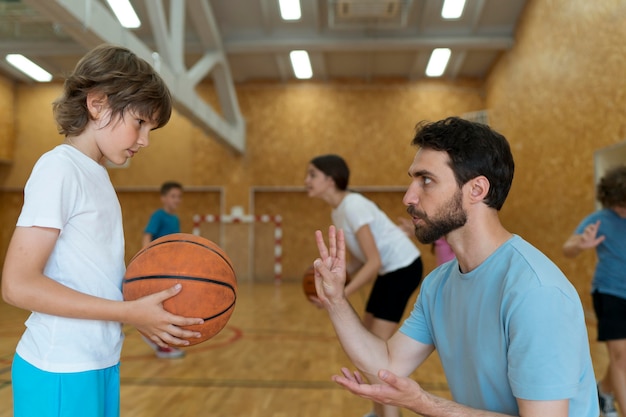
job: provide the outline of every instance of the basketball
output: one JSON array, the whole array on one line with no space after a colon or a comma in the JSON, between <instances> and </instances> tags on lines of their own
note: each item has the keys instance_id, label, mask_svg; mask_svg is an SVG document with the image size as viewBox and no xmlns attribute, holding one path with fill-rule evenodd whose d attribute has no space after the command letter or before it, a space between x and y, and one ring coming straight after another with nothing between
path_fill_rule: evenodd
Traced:
<instances>
[{"instance_id":1,"label":"basketball","mask_svg":"<svg viewBox=\"0 0 626 417\"><path fill-rule=\"evenodd\" d=\"M232 263L228 256L218 245L207 239L192 234L178 233L164 236L153 241L134 256L129 263L123 281L123 291L124 299L130 301L171 287L180 282L183 287L179 294L163 302L163 308L174 314L189 317L199 317L204 319L204 324L188 326L184 328L202 333L201 338L189 338L190 346L206 341L220 332L225 326L234 310L237 296L237 286L236 277Z\"/></svg>"},{"instance_id":2,"label":"basketball","mask_svg":"<svg viewBox=\"0 0 626 417\"><path fill-rule=\"evenodd\" d=\"M307 299L311 296L317 297L317 294L315 284L315 271L313 265L310 265L305 271L302 282L303 290L305 295ZM346 271L346 286L350 281L350 276Z\"/></svg>"}]
</instances>

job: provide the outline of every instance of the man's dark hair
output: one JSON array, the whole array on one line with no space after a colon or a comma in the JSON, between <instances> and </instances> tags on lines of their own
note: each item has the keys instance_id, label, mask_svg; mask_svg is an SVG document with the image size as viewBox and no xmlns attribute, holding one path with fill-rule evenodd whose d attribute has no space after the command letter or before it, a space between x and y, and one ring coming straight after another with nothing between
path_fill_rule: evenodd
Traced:
<instances>
[{"instance_id":1,"label":"man's dark hair","mask_svg":"<svg viewBox=\"0 0 626 417\"><path fill-rule=\"evenodd\" d=\"M416 133L411 144L420 148L446 152L450 160L449 164L454 173L459 188L470 180L479 176L485 176L491 184L484 202L490 207L500 210L511 188L514 171L514 162L509 145L505 137L484 124L473 122L456 117L451 117L435 122L420 122L416 127Z\"/></svg>"}]
</instances>

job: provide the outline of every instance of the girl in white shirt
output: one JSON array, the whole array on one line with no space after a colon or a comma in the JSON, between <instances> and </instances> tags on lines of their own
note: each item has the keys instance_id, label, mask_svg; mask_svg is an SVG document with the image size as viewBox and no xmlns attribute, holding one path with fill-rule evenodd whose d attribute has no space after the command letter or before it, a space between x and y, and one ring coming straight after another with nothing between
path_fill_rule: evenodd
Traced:
<instances>
[{"instance_id":1,"label":"girl in white shirt","mask_svg":"<svg viewBox=\"0 0 626 417\"><path fill-rule=\"evenodd\" d=\"M344 159L337 155L330 154L314 157L308 165L305 183L309 197L322 199L332 207L332 223L339 229L343 229L347 248L352 256L348 269L351 279L345 288L346 296L349 296L368 283L374 282L366 306L363 323L371 332L386 340L395 332L410 298L419 285L423 272L423 266L419 250L402 229L397 225L373 202L362 195L348 190L349 175L350 171ZM374 411L367 414L366 417L395 417L400 415L398 409L394 407L384 407L374 402ZM317 304L316 296L311 301Z\"/></svg>"}]
</instances>

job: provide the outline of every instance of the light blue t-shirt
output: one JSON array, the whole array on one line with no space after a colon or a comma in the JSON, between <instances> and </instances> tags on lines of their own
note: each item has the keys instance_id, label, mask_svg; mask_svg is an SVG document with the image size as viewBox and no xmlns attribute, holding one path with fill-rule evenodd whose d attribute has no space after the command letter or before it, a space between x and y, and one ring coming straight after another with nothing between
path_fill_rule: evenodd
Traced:
<instances>
[{"instance_id":1,"label":"light blue t-shirt","mask_svg":"<svg viewBox=\"0 0 626 417\"><path fill-rule=\"evenodd\" d=\"M500 247L478 267L469 273L461 273L456 259L439 267L425 278L413 311L401 327L401 332L422 343L434 345L440 357L453 398L457 402L473 408L519 416L516 398L531 400L545 400L570 399L568 416L585 417L597 417L599 413L595 379L590 355L586 325L579 295L556 265L538 250L518 236L514 236Z\"/></svg>"},{"instance_id":2,"label":"light blue t-shirt","mask_svg":"<svg viewBox=\"0 0 626 417\"><path fill-rule=\"evenodd\" d=\"M152 215L145 229L145 233L148 233L152 235L152 240L156 239L169 234L180 233L180 221L177 215L168 213L163 209L158 209Z\"/></svg>"},{"instance_id":3,"label":"light blue t-shirt","mask_svg":"<svg viewBox=\"0 0 626 417\"><path fill-rule=\"evenodd\" d=\"M597 291L601 293L615 296L626 299L626 219L619 216L615 211L608 209L602 209L591 214L584 219L577 228L575 234L582 234L586 226L600 220L599 228L597 236L605 236L605 240L596 247L597 260L594 277L592 284L592 291Z\"/></svg>"}]
</instances>

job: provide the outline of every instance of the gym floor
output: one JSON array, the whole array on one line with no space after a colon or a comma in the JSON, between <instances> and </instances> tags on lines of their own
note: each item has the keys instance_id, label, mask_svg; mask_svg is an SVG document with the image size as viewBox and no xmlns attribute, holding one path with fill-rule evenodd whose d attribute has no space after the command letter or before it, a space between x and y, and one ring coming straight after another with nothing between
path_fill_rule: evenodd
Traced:
<instances>
[{"instance_id":1,"label":"gym floor","mask_svg":"<svg viewBox=\"0 0 626 417\"><path fill-rule=\"evenodd\" d=\"M211 340L186 349L186 357L179 359L158 359L133 328L125 328L126 337L121 360L121 415L125 417L153 416L270 417L284 417L296 415L300 417L361 416L369 410L369 401L354 396L331 381L331 375L338 373L341 367L350 365L337 340L326 314L306 301L301 284L296 282L268 283L240 282L236 308L227 326ZM15 346L24 328L28 313L0 302L0 417L12 417L11 377L10 368ZM412 375L427 390L442 397L451 398L436 352ZM605 345L595 342L595 321L588 323L591 351L597 375L604 371L607 361ZM362 313L368 288L350 299L356 310ZM405 416L414 414L404 411Z\"/></svg>"}]
</instances>

